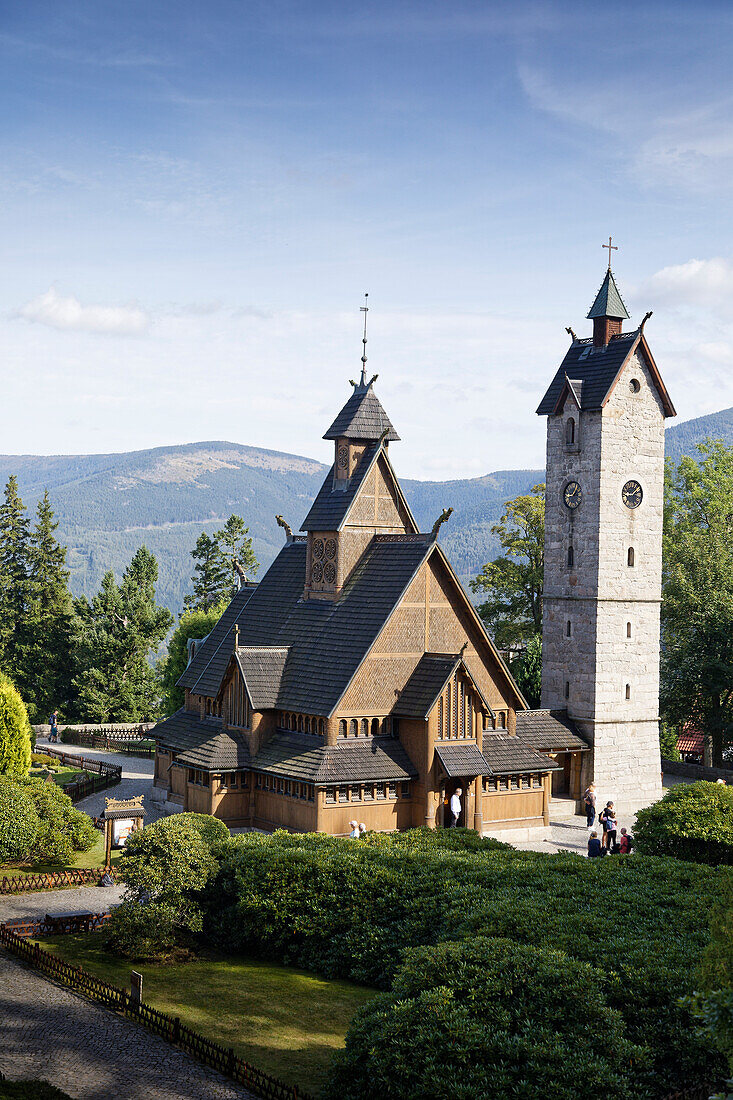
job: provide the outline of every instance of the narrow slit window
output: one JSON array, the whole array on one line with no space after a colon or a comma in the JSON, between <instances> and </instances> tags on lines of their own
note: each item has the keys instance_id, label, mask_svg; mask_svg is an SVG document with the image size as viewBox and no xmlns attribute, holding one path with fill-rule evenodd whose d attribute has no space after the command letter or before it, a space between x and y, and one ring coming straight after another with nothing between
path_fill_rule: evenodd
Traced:
<instances>
[{"instance_id":1,"label":"narrow slit window","mask_svg":"<svg viewBox=\"0 0 733 1100\"><path fill-rule=\"evenodd\" d=\"M630 684L627 683L625 687L625 696L626 700L630 700L631 696L631 688Z\"/></svg>"},{"instance_id":2,"label":"narrow slit window","mask_svg":"<svg viewBox=\"0 0 733 1100\"><path fill-rule=\"evenodd\" d=\"M627 567L635 567L635 552L633 547L629 547L627 554Z\"/></svg>"},{"instance_id":3,"label":"narrow slit window","mask_svg":"<svg viewBox=\"0 0 733 1100\"><path fill-rule=\"evenodd\" d=\"M568 700L569 698L570 690L570 686L569 681L565 681L565 699Z\"/></svg>"},{"instance_id":4,"label":"narrow slit window","mask_svg":"<svg viewBox=\"0 0 733 1100\"><path fill-rule=\"evenodd\" d=\"M567 562L568 568L574 568L574 549L572 545L568 546L567 558Z\"/></svg>"},{"instance_id":5,"label":"narrow slit window","mask_svg":"<svg viewBox=\"0 0 733 1100\"><path fill-rule=\"evenodd\" d=\"M572 635L572 626L571 621L567 621L566 630L566 635L569 639Z\"/></svg>"},{"instance_id":6,"label":"narrow slit window","mask_svg":"<svg viewBox=\"0 0 733 1100\"><path fill-rule=\"evenodd\" d=\"M575 442L575 421L573 417L569 417L566 423L566 441L567 445L573 445Z\"/></svg>"},{"instance_id":7,"label":"narrow slit window","mask_svg":"<svg viewBox=\"0 0 733 1100\"><path fill-rule=\"evenodd\" d=\"M626 637L631 639L632 635L632 626L631 622L627 622L626 627Z\"/></svg>"}]
</instances>

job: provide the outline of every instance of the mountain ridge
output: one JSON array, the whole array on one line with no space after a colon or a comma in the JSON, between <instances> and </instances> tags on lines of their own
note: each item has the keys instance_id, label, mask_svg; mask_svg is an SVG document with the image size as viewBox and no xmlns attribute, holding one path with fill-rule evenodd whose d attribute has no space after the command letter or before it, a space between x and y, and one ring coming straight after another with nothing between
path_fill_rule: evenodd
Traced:
<instances>
[{"instance_id":1,"label":"mountain ridge","mask_svg":"<svg viewBox=\"0 0 733 1100\"><path fill-rule=\"evenodd\" d=\"M20 493L31 514L46 487L59 523L58 537L68 546L72 590L76 593L95 593L106 568L120 573L142 541L157 556L160 568L159 599L174 611L179 611L188 588L192 565L189 553L202 529L211 534L234 512L245 517L263 573L280 549L282 536L274 518L280 512L297 531L329 467L306 456L226 441L203 441L131 451L81 455L0 455L0 477L4 484L10 474L17 475ZM543 470L498 470L474 478L443 481L400 480L420 528L428 530L444 506L455 508L450 522L441 529L440 541L462 579L467 580L499 551L491 529L501 514L504 502L545 479ZM692 454L697 442L711 435L733 444L733 408L670 426L666 433L666 454L677 461L682 454Z\"/></svg>"}]
</instances>

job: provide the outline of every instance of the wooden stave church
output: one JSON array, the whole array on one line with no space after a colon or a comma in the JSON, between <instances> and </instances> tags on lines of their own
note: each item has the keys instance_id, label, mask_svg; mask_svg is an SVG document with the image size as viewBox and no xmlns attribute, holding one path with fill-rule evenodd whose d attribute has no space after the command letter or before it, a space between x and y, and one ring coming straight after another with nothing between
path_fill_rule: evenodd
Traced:
<instances>
[{"instance_id":1,"label":"wooden stave church","mask_svg":"<svg viewBox=\"0 0 733 1100\"><path fill-rule=\"evenodd\" d=\"M185 688L185 706L153 729L156 744L154 795L171 812L182 810L214 814L231 826L347 834L353 819L380 831L447 824L447 800L457 785L463 789L461 824L483 833L515 835L547 826L553 792L578 803L585 742L562 712L530 711L437 541L438 522L430 534L419 532L389 458L389 444L399 439L363 370L360 381L324 437L334 442L334 462L303 524L305 535L294 536L286 524L286 544L260 583L242 585L210 635L196 646L180 684Z\"/></svg>"}]
</instances>

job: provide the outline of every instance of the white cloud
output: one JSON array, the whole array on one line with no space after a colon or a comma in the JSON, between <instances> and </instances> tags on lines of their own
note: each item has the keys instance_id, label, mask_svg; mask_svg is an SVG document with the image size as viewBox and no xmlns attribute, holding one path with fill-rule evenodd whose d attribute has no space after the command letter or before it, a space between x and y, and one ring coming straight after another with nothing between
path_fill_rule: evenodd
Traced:
<instances>
[{"instance_id":1,"label":"white cloud","mask_svg":"<svg viewBox=\"0 0 733 1100\"><path fill-rule=\"evenodd\" d=\"M30 322L61 330L94 333L98 334L135 335L142 333L148 328L150 321L148 314L137 305L118 306L82 305L74 296L63 297L52 286L47 292L25 304L15 314Z\"/></svg>"},{"instance_id":2,"label":"white cloud","mask_svg":"<svg viewBox=\"0 0 733 1100\"><path fill-rule=\"evenodd\" d=\"M692 259L684 263L663 268L650 277L635 293L634 298L672 308L702 308L724 319L733 319L733 264L722 256L706 259Z\"/></svg>"}]
</instances>

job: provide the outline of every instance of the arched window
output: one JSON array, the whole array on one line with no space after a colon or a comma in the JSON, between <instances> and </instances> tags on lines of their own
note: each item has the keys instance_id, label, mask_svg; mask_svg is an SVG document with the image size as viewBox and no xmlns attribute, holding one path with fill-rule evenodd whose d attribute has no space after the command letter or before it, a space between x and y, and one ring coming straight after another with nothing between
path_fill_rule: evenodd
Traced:
<instances>
[{"instance_id":1,"label":"arched window","mask_svg":"<svg viewBox=\"0 0 733 1100\"><path fill-rule=\"evenodd\" d=\"M453 718L453 735L457 737L458 735L459 723L459 698L458 677L457 672L454 677L453 694L453 705L454 709Z\"/></svg>"},{"instance_id":2,"label":"arched window","mask_svg":"<svg viewBox=\"0 0 733 1100\"><path fill-rule=\"evenodd\" d=\"M566 635L569 639L570 638L572 634L572 628L571 621L569 620L567 621L566 630Z\"/></svg>"},{"instance_id":3,"label":"arched window","mask_svg":"<svg viewBox=\"0 0 733 1100\"><path fill-rule=\"evenodd\" d=\"M298 716L298 728L299 732L304 732L304 718L302 714Z\"/></svg>"},{"instance_id":4,"label":"arched window","mask_svg":"<svg viewBox=\"0 0 733 1100\"><path fill-rule=\"evenodd\" d=\"M358 737L358 730L359 728L357 719L353 718L350 721L350 736L354 737Z\"/></svg>"},{"instance_id":5,"label":"arched window","mask_svg":"<svg viewBox=\"0 0 733 1100\"><path fill-rule=\"evenodd\" d=\"M442 694L439 700L438 717L438 737L443 740L444 734L444 705Z\"/></svg>"},{"instance_id":6,"label":"arched window","mask_svg":"<svg viewBox=\"0 0 733 1100\"><path fill-rule=\"evenodd\" d=\"M320 717L318 724L319 729L318 730L320 736L324 736L325 732L325 728L324 719Z\"/></svg>"},{"instance_id":7,"label":"arched window","mask_svg":"<svg viewBox=\"0 0 733 1100\"><path fill-rule=\"evenodd\" d=\"M306 716L305 721L305 732L310 733L311 731L311 721L310 716Z\"/></svg>"},{"instance_id":8,"label":"arched window","mask_svg":"<svg viewBox=\"0 0 733 1100\"><path fill-rule=\"evenodd\" d=\"M626 700L630 700L631 694L631 688L630 684L627 683L625 687L625 696Z\"/></svg>"},{"instance_id":9,"label":"arched window","mask_svg":"<svg viewBox=\"0 0 733 1100\"><path fill-rule=\"evenodd\" d=\"M379 731L380 727L378 718L374 718L371 723L372 729L372 736L375 737L379 735Z\"/></svg>"},{"instance_id":10,"label":"arched window","mask_svg":"<svg viewBox=\"0 0 733 1100\"><path fill-rule=\"evenodd\" d=\"M347 734L347 725L346 720L343 719L339 721L338 734L338 738L346 738Z\"/></svg>"},{"instance_id":11,"label":"arched window","mask_svg":"<svg viewBox=\"0 0 733 1100\"><path fill-rule=\"evenodd\" d=\"M627 567L635 567L635 552L633 547L629 547L627 554Z\"/></svg>"},{"instance_id":12,"label":"arched window","mask_svg":"<svg viewBox=\"0 0 733 1100\"><path fill-rule=\"evenodd\" d=\"M574 549L572 545L568 546L567 559L567 564L568 568L574 568Z\"/></svg>"},{"instance_id":13,"label":"arched window","mask_svg":"<svg viewBox=\"0 0 733 1100\"><path fill-rule=\"evenodd\" d=\"M502 711L499 715L499 724L501 729L506 729L506 714Z\"/></svg>"},{"instance_id":14,"label":"arched window","mask_svg":"<svg viewBox=\"0 0 733 1100\"><path fill-rule=\"evenodd\" d=\"M449 738L451 734L451 716L452 712L451 707L451 684L449 683L446 689L446 711L445 734L446 738Z\"/></svg>"},{"instance_id":15,"label":"arched window","mask_svg":"<svg viewBox=\"0 0 733 1100\"><path fill-rule=\"evenodd\" d=\"M459 729L461 737L465 736L465 691L463 682L460 682L460 689L459 714Z\"/></svg>"},{"instance_id":16,"label":"arched window","mask_svg":"<svg viewBox=\"0 0 733 1100\"><path fill-rule=\"evenodd\" d=\"M631 638L632 636L632 626L631 622L627 622L626 627L626 634L627 638Z\"/></svg>"},{"instance_id":17,"label":"arched window","mask_svg":"<svg viewBox=\"0 0 733 1100\"><path fill-rule=\"evenodd\" d=\"M566 423L566 445L572 445L575 443L575 421L573 417L569 417Z\"/></svg>"},{"instance_id":18,"label":"arched window","mask_svg":"<svg viewBox=\"0 0 733 1100\"><path fill-rule=\"evenodd\" d=\"M467 713L466 728L467 736L474 737L474 727L473 708L472 697L469 693L466 698Z\"/></svg>"},{"instance_id":19,"label":"arched window","mask_svg":"<svg viewBox=\"0 0 733 1100\"><path fill-rule=\"evenodd\" d=\"M367 737L369 733L369 721L365 718L361 720L361 736Z\"/></svg>"}]
</instances>

